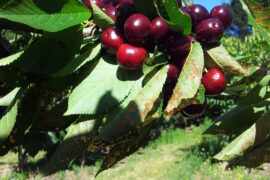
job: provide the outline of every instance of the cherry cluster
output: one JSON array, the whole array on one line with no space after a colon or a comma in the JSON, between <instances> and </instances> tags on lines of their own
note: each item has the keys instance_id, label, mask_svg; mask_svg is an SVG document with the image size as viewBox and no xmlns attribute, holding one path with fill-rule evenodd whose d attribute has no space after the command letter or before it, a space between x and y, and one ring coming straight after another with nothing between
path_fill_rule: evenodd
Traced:
<instances>
[{"instance_id":1,"label":"cherry cluster","mask_svg":"<svg viewBox=\"0 0 270 180\"><path fill-rule=\"evenodd\" d=\"M184 13L190 16L192 24L192 32L189 36L185 36L181 33L172 31L167 24L162 18L158 17L151 20L144 15L137 12L133 0L118 0L114 1L110 0L92 0L99 7L111 18L115 21L115 27L111 27L104 30L101 37L102 48L109 54L116 55L118 63L122 68L129 70L136 70L141 68L145 60L147 59L149 51L153 51L156 46L161 50L165 52L169 55L170 59L167 66L168 70L167 80L164 91L165 97L165 101L171 97L170 96L179 76L180 72L184 65L190 51L191 44L197 41L201 43L202 46L211 46L219 43L223 35L224 30L230 26L232 21L232 16L230 10L224 6L217 6L212 9L210 13L202 5L196 4L183 8L181 0L177 0L179 9ZM226 79L224 73L220 70L216 68L212 68L203 74L202 83L206 90L206 95L217 95L226 89ZM89 0L85 0L84 3L91 11L92 8ZM195 108L189 108L190 109L197 109Z\"/></svg>"}]
</instances>

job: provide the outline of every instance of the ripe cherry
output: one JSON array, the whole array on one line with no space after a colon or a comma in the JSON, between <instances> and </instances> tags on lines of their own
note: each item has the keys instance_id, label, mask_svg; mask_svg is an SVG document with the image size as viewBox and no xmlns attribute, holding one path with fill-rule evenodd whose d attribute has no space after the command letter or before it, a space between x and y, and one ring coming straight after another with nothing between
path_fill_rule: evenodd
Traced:
<instances>
[{"instance_id":1,"label":"ripe cherry","mask_svg":"<svg viewBox=\"0 0 270 180\"><path fill-rule=\"evenodd\" d=\"M163 43L165 47L170 54L175 57L181 57L186 56L189 51L190 51L191 43L191 42L188 37L184 36L180 33L174 33L168 36L167 36Z\"/></svg>"},{"instance_id":2,"label":"ripe cherry","mask_svg":"<svg viewBox=\"0 0 270 180\"><path fill-rule=\"evenodd\" d=\"M181 112L183 116L191 118L195 118L200 116L204 113L206 106L206 102L203 104L196 104L190 105L184 108Z\"/></svg>"},{"instance_id":3,"label":"ripe cherry","mask_svg":"<svg viewBox=\"0 0 270 180\"><path fill-rule=\"evenodd\" d=\"M181 10L183 13L189 15L190 9L190 7L182 7Z\"/></svg>"},{"instance_id":4,"label":"ripe cherry","mask_svg":"<svg viewBox=\"0 0 270 180\"><path fill-rule=\"evenodd\" d=\"M206 95L215 95L219 94L225 90L226 88L226 78L223 72L220 70L216 68L212 68L205 74L204 74L201 81L206 91Z\"/></svg>"},{"instance_id":5,"label":"ripe cherry","mask_svg":"<svg viewBox=\"0 0 270 180\"><path fill-rule=\"evenodd\" d=\"M195 29L198 24L202 21L208 18L209 18L209 13L205 7L201 5L196 4L194 5L193 5L189 7L188 12L191 18L192 22L193 29Z\"/></svg>"},{"instance_id":6,"label":"ripe cherry","mask_svg":"<svg viewBox=\"0 0 270 180\"><path fill-rule=\"evenodd\" d=\"M136 13L136 9L134 4L130 3L123 3L119 5L116 11L116 16L115 14L116 20L115 24L118 31L124 34L124 25L126 20L132 15Z\"/></svg>"},{"instance_id":7,"label":"ripe cherry","mask_svg":"<svg viewBox=\"0 0 270 180\"><path fill-rule=\"evenodd\" d=\"M102 8L103 4L101 0L92 0L94 4L95 4L100 8ZM91 10L93 10L92 7L91 2L90 4L90 0L84 0L84 4Z\"/></svg>"},{"instance_id":8,"label":"ripe cherry","mask_svg":"<svg viewBox=\"0 0 270 180\"><path fill-rule=\"evenodd\" d=\"M145 42L149 37L151 33L151 24L148 18L142 14L137 13L132 15L126 20L126 21L124 25L124 32L127 39L130 43L137 44L141 44Z\"/></svg>"},{"instance_id":9,"label":"ripe cherry","mask_svg":"<svg viewBox=\"0 0 270 180\"><path fill-rule=\"evenodd\" d=\"M145 59L147 58L147 53L145 49L141 47L137 47L132 45L126 44L122 44L119 48L117 52L117 59L120 66L125 69L134 70L141 68Z\"/></svg>"},{"instance_id":10,"label":"ripe cherry","mask_svg":"<svg viewBox=\"0 0 270 180\"><path fill-rule=\"evenodd\" d=\"M219 43L220 39L222 38L224 29L222 24L220 20L216 18L210 18L205 20L204 20L200 23L198 25L196 29L197 40L203 44L206 44Z\"/></svg>"},{"instance_id":11,"label":"ripe cherry","mask_svg":"<svg viewBox=\"0 0 270 180\"><path fill-rule=\"evenodd\" d=\"M151 34L154 39L158 40L164 37L168 34L170 30L169 31L169 26L167 24L162 18L158 17L154 19L153 18L151 25Z\"/></svg>"},{"instance_id":12,"label":"ripe cherry","mask_svg":"<svg viewBox=\"0 0 270 180\"><path fill-rule=\"evenodd\" d=\"M167 66L168 69L167 74L167 83L173 83L177 82L180 72L180 70L175 64L169 63Z\"/></svg>"},{"instance_id":13,"label":"ripe cherry","mask_svg":"<svg viewBox=\"0 0 270 180\"><path fill-rule=\"evenodd\" d=\"M113 54L113 55L117 53L118 48L124 43L124 41L116 30L115 28L109 27L111 28L107 28L102 34L101 38L102 46L109 54Z\"/></svg>"},{"instance_id":14,"label":"ripe cherry","mask_svg":"<svg viewBox=\"0 0 270 180\"><path fill-rule=\"evenodd\" d=\"M111 5L107 4L109 5L105 5L103 6L103 10L111 19L115 20L116 8Z\"/></svg>"},{"instance_id":15,"label":"ripe cherry","mask_svg":"<svg viewBox=\"0 0 270 180\"><path fill-rule=\"evenodd\" d=\"M134 1L132 0L117 0L116 3L118 5L122 4L123 3L128 3L126 2L134 4Z\"/></svg>"},{"instance_id":16,"label":"ripe cherry","mask_svg":"<svg viewBox=\"0 0 270 180\"><path fill-rule=\"evenodd\" d=\"M176 0L179 8L183 7L182 6L182 0Z\"/></svg>"},{"instance_id":17,"label":"ripe cherry","mask_svg":"<svg viewBox=\"0 0 270 180\"><path fill-rule=\"evenodd\" d=\"M227 7L223 6L217 6L215 7L211 10L210 15L213 18L218 18L222 23L224 27L224 29L228 28L231 25L232 21L232 14L231 12Z\"/></svg>"}]
</instances>

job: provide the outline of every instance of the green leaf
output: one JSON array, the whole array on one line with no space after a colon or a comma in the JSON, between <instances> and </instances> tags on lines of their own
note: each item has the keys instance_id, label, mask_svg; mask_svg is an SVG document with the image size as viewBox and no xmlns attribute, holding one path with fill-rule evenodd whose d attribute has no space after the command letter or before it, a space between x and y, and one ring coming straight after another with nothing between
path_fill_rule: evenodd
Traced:
<instances>
[{"instance_id":1,"label":"green leaf","mask_svg":"<svg viewBox=\"0 0 270 180\"><path fill-rule=\"evenodd\" d=\"M9 20L28 25L34 28L44 30L50 32L55 32L60 31L72 26L79 24L84 21L90 18L91 14L89 10L76 0L45 0L47 1L39 0L23 0L16 5L9 6L4 9L0 11L0 18L8 19Z\"/></svg>"},{"instance_id":2,"label":"green leaf","mask_svg":"<svg viewBox=\"0 0 270 180\"><path fill-rule=\"evenodd\" d=\"M241 3L243 8L246 12L248 16L248 20L249 24L250 24L260 32L260 33L266 41L270 44L270 34L267 30L263 28L258 24L256 20L252 15L250 11L248 6L244 3L244 0L240 0ZM266 17L266 20L268 16L269 18L269 12ZM251 2L250 0L248 1Z\"/></svg>"},{"instance_id":3,"label":"green leaf","mask_svg":"<svg viewBox=\"0 0 270 180\"><path fill-rule=\"evenodd\" d=\"M94 69L87 78L86 78L74 89L69 98L68 109L65 115L80 114L96 114L103 113L117 105L127 96L133 85L135 81L139 80L142 75L141 71L132 71L125 70L116 65L111 64L105 61L104 57L99 60L99 61ZM109 59L114 61L114 59Z\"/></svg>"},{"instance_id":4,"label":"green leaf","mask_svg":"<svg viewBox=\"0 0 270 180\"><path fill-rule=\"evenodd\" d=\"M93 60L100 54L101 48L101 44L99 43L97 44L93 44L89 45L88 49L83 53L81 54L77 57L72 60L69 64L59 71L53 74L52 77L60 77L69 75L75 72L79 69L85 64Z\"/></svg>"},{"instance_id":5,"label":"green leaf","mask_svg":"<svg viewBox=\"0 0 270 180\"><path fill-rule=\"evenodd\" d=\"M17 60L21 55L23 53L21 52L14 54L5 58L0 59L0 66L5 66L10 64Z\"/></svg>"},{"instance_id":6,"label":"green leaf","mask_svg":"<svg viewBox=\"0 0 270 180\"><path fill-rule=\"evenodd\" d=\"M104 128L97 137L95 137L88 147L88 151L95 152L100 149L107 145L111 145L122 140L127 138L126 136L130 137L130 133L132 134L135 130L135 134L145 125L149 123L154 119L159 117L152 116L156 114L156 110L158 109L160 102L160 97L164 83L165 83L167 75L167 68L165 65L150 81L136 96L133 100L129 102L128 106L124 109L106 126Z\"/></svg>"},{"instance_id":7,"label":"green leaf","mask_svg":"<svg viewBox=\"0 0 270 180\"><path fill-rule=\"evenodd\" d=\"M158 16L157 11L154 5L154 0L146 0L148 1L142 0L134 0L134 2L136 9L139 13L141 13L145 15L150 19L152 19Z\"/></svg>"},{"instance_id":8,"label":"green leaf","mask_svg":"<svg viewBox=\"0 0 270 180\"><path fill-rule=\"evenodd\" d=\"M234 58L230 56L226 49L221 45L220 46L212 48L206 48L206 51L207 55L205 60L206 66L207 67L209 68L216 67L223 69L229 73L233 74L249 76L249 69L243 66L238 62L234 60Z\"/></svg>"},{"instance_id":9,"label":"green leaf","mask_svg":"<svg viewBox=\"0 0 270 180\"><path fill-rule=\"evenodd\" d=\"M98 25L98 26L104 30L109 27L112 27L114 24L114 20L112 19L103 11L94 3L92 2L94 1L90 0L93 10L93 14L94 24Z\"/></svg>"},{"instance_id":10,"label":"green leaf","mask_svg":"<svg viewBox=\"0 0 270 180\"><path fill-rule=\"evenodd\" d=\"M1 97L0 102L0 106L9 106L16 96L20 89L21 88L16 88L14 89L6 95L3 97Z\"/></svg>"},{"instance_id":11,"label":"green leaf","mask_svg":"<svg viewBox=\"0 0 270 180\"><path fill-rule=\"evenodd\" d=\"M83 39L82 30L80 26L76 26L56 33L45 33L41 38L36 41L28 48L25 51L16 62L15 65L20 68L27 72L35 73L40 74L48 74L53 73L59 70L69 63L74 57L77 52L78 54Z\"/></svg>"},{"instance_id":12,"label":"green leaf","mask_svg":"<svg viewBox=\"0 0 270 180\"><path fill-rule=\"evenodd\" d=\"M254 106L253 105L245 104L240 104L235 108L228 112L218 117L214 122L204 133L205 134L214 134L212 135L219 134L225 134L229 135L241 132L242 131L249 127L260 118L263 113L264 112L259 112L255 113L253 108Z\"/></svg>"},{"instance_id":13,"label":"green leaf","mask_svg":"<svg viewBox=\"0 0 270 180\"><path fill-rule=\"evenodd\" d=\"M93 120L89 120L71 126L68 130L67 134L62 142L51 157L49 161L46 165L41 171L42 176L43 175L48 175L53 173L65 167L71 162L83 153L87 148L87 146L91 139L94 135L95 129L95 121Z\"/></svg>"},{"instance_id":14,"label":"green leaf","mask_svg":"<svg viewBox=\"0 0 270 180\"><path fill-rule=\"evenodd\" d=\"M144 62L143 67L143 71L144 75L146 75L153 71L156 68L165 64L167 64L168 60L168 57L164 54L159 52L155 52L152 56L152 57L147 58Z\"/></svg>"},{"instance_id":15,"label":"green leaf","mask_svg":"<svg viewBox=\"0 0 270 180\"><path fill-rule=\"evenodd\" d=\"M15 116L15 121L14 119L8 120L6 121L12 121L12 125L15 122L10 133L6 139L1 143L0 150L0 156L5 155L10 149L16 145L17 145L22 141L27 130L35 119L37 108L38 95L40 91L39 87L35 85L30 85L25 92L25 89L22 89L23 96L19 98L19 101L17 107L17 111L15 110L11 111L15 114L12 115L13 119ZM11 128L11 126L8 127Z\"/></svg>"},{"instance_id":16,"label":"green leaf","mask_svg":"<svg viewBox=\"0 0 270 180\"><path fill-rule=\"evenodd\" d=\"M168 103L168 104L164 112L168 119L171 117L185 106L188 105L185 101L187 101L191 100L190 104L191 103L193 102L193 99L197 93L199 88L201 84L201 80L204 67L204 57L202 48L200 44L199 43L195 43L191 45L191 49L184 66L180 75L172 96Z\"/></svg>"},{"instance_id":17,"label":"green leaf","mask_svg":"<svg viewBox=\"0 0 270 180\"><path fill-rule=\"evenodd\" d=\"M263 116L251 127L244 132L233 141L220 152L213 158L220 160L225 160L227 161L232 160L238 157L241 157L245 152L251 148L261 144L265 142L268 138L270 134L270 123L269 121L270 117L270 113L268 113Z\"/></svg>"},{"instance_id":18,"label":"green leaf","mask_svg":"<svg viewBox=\"0 0 270 180\"><path fill-rule=\"evenodd\" d=\"M180 11L176 0L155 0L155 4L158 11L159 16L169 25L170 29L175 30L173 31L178 31L182 32L186 36L190 34L192 29L191 19L190 16Z\"/></svg>"}]
</instances>

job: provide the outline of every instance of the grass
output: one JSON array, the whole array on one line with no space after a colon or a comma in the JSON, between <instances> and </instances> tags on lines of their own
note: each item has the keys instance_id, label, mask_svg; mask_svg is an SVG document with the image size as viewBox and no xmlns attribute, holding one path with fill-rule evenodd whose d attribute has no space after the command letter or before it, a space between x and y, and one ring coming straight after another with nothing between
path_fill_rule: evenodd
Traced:
<instances>
[{"instance_id":1,"label":"grass","mask_svg":"<svg viewBox=\"0 0 270 180\"><path fill-rule=\"evenodd\" d=\"M245 179L249 180L258 179L270 179L270 172L258 169L247 169L244 167L238 167L225 171L220 163L213 163L210 157L221 149L226 142L222 137L202 136L203 131L209 126L210 122L207 120L205 124L195 128L192 131L188 130L169 130L160 138L149 143L146 147L142 148L137 152L126 158L121 161L112 168L101 173L95 178L98 180L117 179L127 179L131 180L144 179L168 179L172 180L177 179L234 179L240 180ZM75 165L71 166L71 171L60 171L47 179L94 179L97 171L101 163L97 162L95 166L89 166L82 169ZM27 177L22 174L21 176L17 175L14 179L24 179Z\"/></svg>"}]
</instances>

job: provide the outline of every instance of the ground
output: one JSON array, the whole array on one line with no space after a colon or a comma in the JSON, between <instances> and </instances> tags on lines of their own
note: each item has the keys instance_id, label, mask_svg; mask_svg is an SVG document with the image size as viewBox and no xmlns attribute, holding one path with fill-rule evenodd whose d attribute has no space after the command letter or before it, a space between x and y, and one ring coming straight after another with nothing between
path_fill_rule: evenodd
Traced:
<instances>
[{"instance_id":1,"label":"ground","mask_svg":"<svg viewBox=\"0 0 270 180\"><path fill-rule=\"evenodd\" d=\"M183 180L193 179L197 180L202 179L235 179L237 180L248 179L252 180L257 179L270 179L270 168L269 164L263 165L256 169L248 169L244 167L235 167L232 169L225 169L226 163L214 162L210 157L222 147L226 142L224 138L220 138L209 136L202 136L203 131L209 126L210 122L206 121L204 125L190 129L183 130L177 129L175 130L171 129L160 138L149 143L146 147L142 148L137 152L126 158L121 161L112 168L101 173L96 178L97 180L118 179L130 180L145 179L167 179L174 180L185 179ZM62 171L48 177L42 179L63 179L67 180L80 179L94 179L100 163L99 161L95 166L88 166L81 169L81 168L75 165L71 166L70 170ZM16 155L11 153L0 159L0 167L1 179L10 179L10 172L13 170L9 168L16 164ZM24 174L13 173L12 176L15 179L26 179L26 175ZM36 176L30 175L29 179L40 179Z\"/></svg>"}]
</instances>

